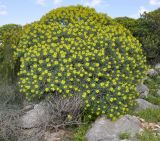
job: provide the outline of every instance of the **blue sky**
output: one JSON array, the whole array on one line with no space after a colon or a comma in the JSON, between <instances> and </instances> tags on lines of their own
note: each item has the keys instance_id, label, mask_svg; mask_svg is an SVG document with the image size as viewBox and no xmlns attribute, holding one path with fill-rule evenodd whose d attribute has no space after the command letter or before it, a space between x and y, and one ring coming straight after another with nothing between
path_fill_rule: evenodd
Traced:
<instances>
[{"instance_id":1,"label":"blue sky","mask_svg":"<svg viewBox=\"0 0 160 141\"><path fill-rule=\"evenodd\" d=\"M43 15L49 11L56 8L61 6L72 5L78 5L76 4L87 5L93 7L99 12L107 13L107 14L113 18L116 17L123 16L127 16L135 18L139 17L140 13L142 13L145 11L151 11L155 9L160 7L160 0L0 0L0 25L2 25L11 23L20 24L24 25L24 24L32 22L39 19Z\"/></svg>"}]
</instances>

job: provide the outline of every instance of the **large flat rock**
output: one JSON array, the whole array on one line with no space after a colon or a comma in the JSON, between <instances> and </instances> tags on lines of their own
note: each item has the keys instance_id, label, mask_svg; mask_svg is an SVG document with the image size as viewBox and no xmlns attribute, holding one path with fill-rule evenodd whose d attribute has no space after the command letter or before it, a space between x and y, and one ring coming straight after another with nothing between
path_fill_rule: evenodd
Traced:
<instances>
[{"instance_id":1,"label":"large flat rock","mask_svg":"<svg viewBox=\"0 0 160 141\"><path fill-rule=\"evenodd\" d=\"M88 141L120 141L119 136L122 133L129 133L131 138L130 140L132 141L136 139L135 138L136 134L140 132L142 130L141 126L141 122L136 117L128 115L126 115L124 116L118 120L114 122L110 120L103 117L96 120L94 124L93 124L91 129L87 132L86 137Z\"/></svg>"},{"instance_id":2,"label":"large flat rock","mask_svg":"<svg viewBox=\"0 0 160 141\"><path fill-rule=\"evenodd\" d=\"M47 106L47 103L43 102L39 102L41 103L35 105L33 109L28 111L21 117L20 122L20 126L23 128L28 128L26 129L35 128L41 125L47 121L49 117L49 113L48 112L49 110Z\"/></svg>"}]
</instances>

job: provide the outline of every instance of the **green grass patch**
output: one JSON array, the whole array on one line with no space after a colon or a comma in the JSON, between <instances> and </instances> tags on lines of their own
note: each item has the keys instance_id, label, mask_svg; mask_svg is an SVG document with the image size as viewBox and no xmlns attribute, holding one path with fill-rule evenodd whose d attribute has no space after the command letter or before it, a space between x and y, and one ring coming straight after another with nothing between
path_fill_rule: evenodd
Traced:
<instances>
[{"instance_id":1,"label":"green grass patch","mask_svg":"<svg viewBox=\"0 0 160 141\"><path fill-rule=\"evenodd\" d=\"M147 98L145 98L146 100L156 105L160 105L160 96L157 94L158 90L159 88L160 90L160 75L153 77L147 77L149 78L145 80L144 83L149 89L149 94Z\"/></svg>"},{"instance_id":2,"label":"green grass patch","mask_svg":"<svg viewBox=\"0 0 160 141\"><path fill-rule=\"evenodd\" d=\"M148 77L144 82L144 84L148 86L149 90L150 90L149 93L154 96L159 96L157 94L157 90L160 89L160 75L159 75L155 77Z\"/></svg>"},{"instance_id":3,"label":"green grass patch","mask_svg":"<svg viewBox=\"0 0 160 141\"><path fill-rule=\"evenodd\" d=\"M141 118L145 119L145 121L150 122L160 122L160 109L145 109L147 110L140 111L135 113L135 115L140 117Z\"/></svg>"},{"instance_id":4,"label":"green grass patch","mask_svg":"<svg viewBox=\"0 0 160 141\"><path fill-rule=\"evenodd\" d=\"M87 141L86 137L85 136L87 132L88 128L89 130L90 125L88 124L83 124L85 125L80 125L79 127L74 130L73 141Z\"/></svg>"},{"instance_id":5,"label":"green grass patch","mask_svg":"<svg viewBox=\"0 0 160 141\"><path fill-rule=\"evenodd\" d=\"M143 132L142 135L138 135L138 139L141 141L160 141L160 135L156 135L152 133L154 132L148 131L147 130Z\"/></svg>"},{"instance_id":6,"label":"green grass patch","mask_svg":"<svg viewBox=\"0 0 160 141\"><path fill-rule=\"evenodd\" d=\"M148 95L148 97L144 99L150 102L151 103L152 103L156 105L160 105L160 96Z\"/></svg>"},{"instance_id":7,"label":"green grass patch","mask_svg":"<svg viewBox=\"0 0 160 141\"><path fill-rule=\"evenodd\" d=\"M130 137L130 133L124 132L125 133L120 133L119 138L122 140L131 138Z\"/></svg>"}]
</instances>

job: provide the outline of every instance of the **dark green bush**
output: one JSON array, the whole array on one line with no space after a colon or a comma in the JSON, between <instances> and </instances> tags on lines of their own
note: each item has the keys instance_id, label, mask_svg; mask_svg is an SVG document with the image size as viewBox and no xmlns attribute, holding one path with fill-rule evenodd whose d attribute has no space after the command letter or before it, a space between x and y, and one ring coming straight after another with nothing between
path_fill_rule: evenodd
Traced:
<instances>
[{"instance_id":1,"label":"dark green bush","mask_svg":"<svg viewBox=\"0 0 160 141\"><path fill-rule=\"evenodd\" d=\"M17 71L18 70L18 66L17 61L13 56L16 47L17 47L21 36L22 28L20 25L11 24L7 24L0 27L0 79L12 81L15 80Z\"/></svg>"},{"instance_id":2,"label":"dark green bush","mask_svg":"<svg viewBox=\"0 0 160 141\"><path fill-rule=\"evenodd\" d=\"M156 9L158 10L154 10L154 11L142 14L140 18L138 19L137 20L126 17L121 17L114 19L117 22L121 24L132 32L133 35L142 43L142 47L145 54L147 58L148 62L149 63L154 65L154 64L159 62L160 60L160 23L160 9Z\"/></svg>"},{"instance_id":3,"label":"dark green bush","mask_svg":"<svg viewBox=\"0 0 160 141\"><path fill-rule=\"evenodd\" d=\"M139 36L139 40L140 40L143 46L143 48L149 61L154 64L160 61L160 19L160 9L158 9L148 13L144 13L139 20L141 24L141 32L143 33L142 36Z\"/></svg>"},{"instance_id":4,"label":"dark green bush","mask_svg":"<svg viewBox=\"0 0 160 141\"><path fill-rule=\"evenodd\" d=\"M89 124L83 124L85 125L81 125L74 130L73 140L76 141L87 141L86 136L87 130L89 130L90 126Z\"/></svg>"},{"instance_id":5,"label":"dark green bush","mask_svg":"<svg viewBox=\"0 0 160 141\"><path fill-rule=\"evenodd\" d=\"M107 116L113 119L128 112L129 108L135 104L134 100L138 95L135 89L136 85L146 73L145 57L143 56L140 43L132 36L128 30L112 21L112 19L106 15L97 13L94 9L80 6L70 6L56 9L43 16L40 21L34 23L26 28L25 33L20 42L17 52L17 56L21 58L21 63L19 75L20 79L19 84L21 93L24 93L29 100L36 98L43 98L47 95L62 95L65 97L77 95L81 95L86 106L85 109L88 117L92 117L94 115L107 114Z\"/></svg>"},{"instance_id":6,"label":"dark green bush","mask_svg":"<svg viewBox=\"0 0 160 141\"><path fill-rule=\"evenodd\" d=\"M119 23L131 31L132 34L135 35L137 30L139 30L137 28L137 24L138 24L137 20L132 18L126 17L117 17L119 18L115 18L114 21L117 21L115 22Z\"/></svg>"}]
</instances>

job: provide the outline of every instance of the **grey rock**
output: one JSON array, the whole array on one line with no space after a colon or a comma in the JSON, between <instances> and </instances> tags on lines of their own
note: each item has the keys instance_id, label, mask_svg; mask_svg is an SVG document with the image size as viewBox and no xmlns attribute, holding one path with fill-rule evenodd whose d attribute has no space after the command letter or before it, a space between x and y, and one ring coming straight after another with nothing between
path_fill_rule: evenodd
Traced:
<instances>
[{"instance_id":1,"label":"grey rock","mask_svg":"<svg viewBox=\"0 0 160 141\"><path fill-rule=\"evenodd\" d=\"M116 125L117 133L126 133L124 132L130 133L131 138L132 137L135 137L136 134L139 133L140 129L141 129L140 127L141 123L137 117L128 115L126 115L123 117L118 120L117 119Z\"/></svg>"},{"instance_id":2,"label":"grey rock","mask_svg":"<svg viewBox=\"0 0 160 141\"><path fill-rule=\"evenodd\" d=\"M136 100L138 104L138 108L137 106L136 111L139 111L144 110L150 108L157 108L159 107L143 99L139 99L141 98L137 99Z\"/></svg>"},{"instance_id":3,"label":"grey rock","mask_svg":"<svg viewBox=\"0 0 160 141\"><path fill-rule=\"evenodd\" d=\"M157 76L158 74L158 72L154 69L149 69L147 73L150 77Z\"/></svg>"},{"instance_id":4,"label":"grey rock","mask_svg":"<svg viewBox=\"0 0 160 141\"><path fill-rule=\"evenodd\" d=\"M22 104L23 104L23 107L25 107L29 105L35 106L37 103L28 101L26 100L24 100Z\"/></svg>"},{"instance_id":5,"label":"grey rock","mask_svg":"<svg viewBox=\"0 0 160 141\"><path fill-rule=\"evenodd\" d=\"M160 63L159 63L155 65L155 69L160 75Z\"/></svg>"},{"instance_id":6,"label":"grey rock","mask_svg":"<svg viewBox=\"0 0 160 141\"><path fill-rule=\"evenodd\" d=\"M160 63L159 63L155 65L155 69L160 69Z\"/></svg>"},{"instance_id":7,"label":"grey rock","mask_svg":"<svg viewBox=\"0 0 160 141\"><path fill-rule=\"evenodd\" d=\"M135 137L137 133L139 133L142 129L141 130L141 125L140 121L136 117L128 115L126 115L124 116L118 120L114 122L110 121L112 120L107 119L104 117L97 119L94 124L93 124L91 129L87 132L86 137L88 140L89 141L120 141L119 136L122 133L126 133L124 132L130 133L131 138Z\"/></svg>"},{"instance_id":8,"label":"grey rock","mask_svg":"<svg viewBox=\"0 0 160 141\"><path fill-rule=\"evenodd\" d=\"M34 107L34 105L28 105L24 107L23 110L25 112L26 112L33 109Z\"/></svg>"},{"instance_id":9,"label":"grey rock","mask_svg":"<svg viewBox=\"0 0 160 141\"><path fill-rule=\"evenodd\" d=\"M157 128L155 131L155 132L160 134L160 128Z\"/></svg>"},{"instance_id":10,"label":"grey rock","mask_svg":"<svg viewBox=\"0 0 160 141\"><path fill-rule=\"evenodd\" d=\"M137 90L140 94L140 98L146 98L148 96L149 92L149 90L147 86L143 84L141 84L137 85L137 89L136 87Z\"/></svg>"},{"instance_id":11,"label":"grey rock","mask_svg":"<svg viewBox=\"0 0 160 141\"><path fill-rule=\"evenodd\" d=\"M160 136L160 125L157 125L158 128L153 129L154 133L159 134Z\"/></svg>"},{"instance_id":12,"label":"grey rock","mask_svg":"<svg viewBox=\"0 0 160 141\"><path fill-rule=\"evenodd\" d=\"M49 107L47 107L47 103L43 102L39 102L41 103L35 105L34 107L35 108L31 110L26 112L20 119L20 126L23 128L34 128L39 126L46 122L49 118Z\"/></svg>"},{"instance_id":13,"label":"grey rock","mask_svg":"<svg viewBox=\"0 0 160 141\"><path fill-rule=\"evenodd\" d=\"M157 94L159 97L160 95L160 89L158 89Z\"/></svg>"}]
</instances>

